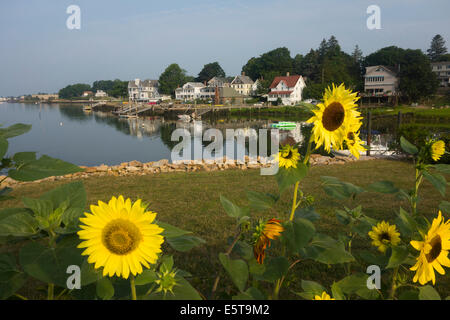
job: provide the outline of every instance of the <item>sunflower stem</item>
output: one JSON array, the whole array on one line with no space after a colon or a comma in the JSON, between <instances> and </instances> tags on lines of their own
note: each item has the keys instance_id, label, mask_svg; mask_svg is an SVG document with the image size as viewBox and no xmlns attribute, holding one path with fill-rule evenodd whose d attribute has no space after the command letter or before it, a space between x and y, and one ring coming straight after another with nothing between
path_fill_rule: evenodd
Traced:
<instances>
[{"instance_id":1,"label":"sunflower stem","mask_svg":"<svg viewBox=\"0 0 450 320\"><path fill-rule=\"evenodd\" d=\"M390 295L390 299L393 300L394 300L395 296L395 294L397 287L396 281L398 273L399 267L396 267L394 270L393 276L392 279L392 283Z\"/></svg>"},{"instance_id":2,"label":"sunflower stem","mask_svg":"<svg viewBox=\"0 0 450 320\"><path fill-rule=\"evenodd\" d=\"M48 286L48 293L47 300L53 300L54 298L54 285L53 283L49 283Z\"/></svg>"},{"instance_id":3,"label":"sunflower stem","mask_svg":"<svg viewBox=\"0 0 450 320\"><path fill-rule=\"evenodd\" d=\"M418 170L420 169L416 167L415 172L415 187L411 203L413 216L415 216L417 213L417 199L419 187L422 181L423 177L421 170Z\"/></svg>"},{"instance_id":4,"label":"sunflower stem","mask_svg":"<svg viewBox=\"0 0 450 320\"><path fill-rule=\"evenodd\" d=\"M132 275L131 273L130 278L131 294L132 300L137 300L136 291L135 282L135 278L133 274Z\"/></svg>"},{"instance_id":5,"label":"sunflower stem","mask_svg":"<svg viewBox=\"0 0 450 320\"><path fill-rule=\"evenodd\" d=\"M293 201L292 206L290 217L289 221L290 220L291 222L294 218L295 211L299 204L297 206L297 198L299 183L299 181L297 181L295 185Z\"/></svg>"}]
</instances>

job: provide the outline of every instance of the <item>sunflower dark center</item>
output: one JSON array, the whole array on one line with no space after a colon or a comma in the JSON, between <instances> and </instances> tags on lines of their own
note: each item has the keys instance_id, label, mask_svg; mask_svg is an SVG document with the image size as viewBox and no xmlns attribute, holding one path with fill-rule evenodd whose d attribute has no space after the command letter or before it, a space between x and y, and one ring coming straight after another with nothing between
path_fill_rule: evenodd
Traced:
<instances>
[{"instance_id":1,"label":"sunflower dark center","mask_svg":"<svg viewBox=\"0 0 450 320\"><path fill-rule=\"evenodd\" d=\"M342 105L338 102L333 102L325 108L322 118L322 123L325 129L329 131L334 131L339 128L342 124L344 120L345 116L345 111Z\"/></svg>"},{"instance_id":2,"label":"sunflower dark center","mask_svg":"<svg viewBox=\"0 0 450 320\"><path fill-rule=\"evenodd\" d=\"M142 238L141 234L139 230L136 225L129 221L122 219L116 219L107 224L104 228L102 235L102 242L105 247L112 253L119 255L125 255L135 250Z\"/></svg>"},{"instance_id":3,"label":"sunflower dark center","mask_svg":"<svg viewBox=\"0 0 450 320\"><path fill-rule=\"evenodd\" d=\"M379 236L379 240L381 241L385 240L390 241L391 239L391 235L390 237L389 233L385 232L382 232Z\"/></svg>"},{"instance_id":4,"label":"sunflower dark center","mask_svg":"<svg viewBox=\"0 0 450 320\"><path fill-rule=\"evenodd\" d=\"M430 241L429 245L430 244L432 248L428 254L426 254L426 258L429 263L430 263L436 259L440 254L442 249L442 245L441 238L439 235L437 235Z\"/></svg>"}]
</instances>

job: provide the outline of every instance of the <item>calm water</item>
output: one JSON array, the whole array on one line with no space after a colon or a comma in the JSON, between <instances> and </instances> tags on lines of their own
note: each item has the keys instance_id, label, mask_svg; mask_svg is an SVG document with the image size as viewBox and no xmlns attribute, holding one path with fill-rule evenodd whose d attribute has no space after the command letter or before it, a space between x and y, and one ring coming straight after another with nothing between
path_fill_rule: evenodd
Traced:
<instances>
[{"instance_id":1,"label":"calm water","mask_svg":"<svg viewBox=\"0 0 450 320\"><path fill-rule=\"evenodd\" d=\"M155 161L162 159L170 159L170 149L179 142L170 141L172 132L177 128L184 127L192 132L199 129L192 124L188 124L178 121L168 121L161 117L149 117L137 119L121 119L108 113L98 112L84 112L81 106L49 104L17 104L2 103L0 107L0 124L4 127L17 123L32 124L31 131L21 136L10 139L9 155L23 151L36 151L40 155L44 154L79 165L92 166L103 164L114 165L133 160L144 162ZM232 128L256 129L269 127L271 120L249 120L219 120L214 122L203 120L203 131L209 127L221 129L225 138L225 129ZM302 141L301 122L299 122L296 129L288 132L282 132L281 139L291 136L297 141ZM211 142L203 142L204 147Z\"/></svg>"}]
</instances>

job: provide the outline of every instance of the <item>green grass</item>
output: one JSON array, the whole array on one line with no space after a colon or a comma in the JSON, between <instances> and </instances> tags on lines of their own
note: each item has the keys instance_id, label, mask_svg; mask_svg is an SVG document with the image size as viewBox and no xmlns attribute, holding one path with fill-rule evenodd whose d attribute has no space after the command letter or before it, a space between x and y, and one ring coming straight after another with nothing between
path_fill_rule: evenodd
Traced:
<instances>
[{"instance_id":1,"label":"green grass","mask_svg":"<svg viewBox=\"0 0 450 320\"><path fill-rule=\"evenodd\" d=\"M234 221L226 215L220 204L219 198L221 194L240 205L247 205L245 190L253 190L263 192L277 193L278 189L274 177L260 175L259 170L229 170L213 172L173 173L126 177L91 177L83 180L87 192L89 204L95 204L98 200L107 201L113 195L123 195L134 200L141 198L150 202L150 209L158 213L157 219L193 232L207 241L205 245L195 248L187 254L174 253L176 266L192 273L195 277L189 281L204 295L209 296L216 273L219 269L222 277L218 292L218 298L225 298L235 290L230 280L224 273L218 259L218 253L226 250L228 238L233 235L235 228ZM301 184L302 191L315 197L315 208L321 215L321 219L315 224L318 230L334 237L344 229L334 217L334 210L343 206L354 207L362 205L364 213L373 218L393 222L401 206L409 210L408 204L392 195L385 195L374 193L363 193L354 201L334 201L324 193L319 176L335 176L342 180L362 186L366 186L375 181L386 180L395 181L397 186L405 188L413 186L414 172L411 164L398 161L375 160L348 163L344 165L322 166L313 167ZM283 288L280 297L284 299L294 299L297 297L289 290L300 291L300 279L319 281L329 289L333 281L343 278L345 274L342 266L330 266L304 261L295 266L286 281L290 284L289 289ZM20 198L24 196L31 197L38 197L43 193L65 182L59 181L18 186L12 193L17 199L1 203L7 207L21 206ZM444 199L426 181L420 191L421 201L417 210L431 218L436 216L439 203ZM288 219L291 203L292 188L283 194L277 205L268 212L253 214L257 217ZM447 268L447 276L437 275L437 288L443 297L450 295L450 281ZM362 248L372 248L367 238L353 241L353 251ZM269 256L277 253L277 242L269 251ZM22 290L24 295L30 294L31 286ZM4 246L0 251L12 249Z\"/></svg>"},{"instance_id":2,"label":"green grass","mask_svg":"<svg viewBox=\"0 0 450 320\"><path fill-rule=\"evenodd\" d=\"M450 108L420 108L408 106L388 107L382 106L384 107L380 107L370 108L371 113L374 115L396 115L400 112L405 113L413 113L417 116L424 117L439 117L450 118ZM365 116L365 108L363 108L363 113Z\"/></svg>"}]
</instances>

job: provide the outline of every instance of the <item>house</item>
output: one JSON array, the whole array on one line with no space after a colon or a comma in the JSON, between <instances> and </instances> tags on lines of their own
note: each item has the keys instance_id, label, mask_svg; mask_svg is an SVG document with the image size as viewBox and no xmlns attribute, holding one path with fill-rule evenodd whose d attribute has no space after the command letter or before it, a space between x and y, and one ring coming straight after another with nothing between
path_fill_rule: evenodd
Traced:
<instances>
[{"instance_id":1,"label":"house","mask_svg":"<svg viewBox=\"0 0 450 320\"><path fill-rule=\"evenodd\" d=\"M397 73L393 67L389 67L381 65L376 66L372 66L366 67L365 79L365 83L364 90L366 95L371 96L393 96L397 94L398 90L398 80Z\"/></svg>"},{"instance_id":2,"label":"house","mask_svg":"<svg viewBox=\"0 0 450 320\"><path fill-rule=\"evenodd\" d=\"M56 99L60 98L58 94L32 94L32 98L36 98L42 101L46 101Z\"/></svg>"},{"instance_id":3,"label":"house","mask_svg":"<svg viewBox=\"0 0 450 320\"><path fill-rule=\"evenodd\" d=\"M231 83L230 86L234 89L239 93L246 96L250 96L252 93L252 87L254 83L252 79L245 75L245 72L242 72L242 74L235 77Z\"/></svg>"},{"instance_id":4,"label":"house","mask_svg":"<svg viewBox=\"0 0 450 320\"><path fill-rule=\"evenodd\" d=\"M95 94L95 97L106 97L108 96L107 93L102 90L97 90Z\"/></svg>"},{"instance_id":5,"label":"house","mask_svg":"<svg viewBox=\"0 0 450 320\"><path fill-rule=\"evenodd\" d=\"M150 100L159 99L160 95L159 94L159 80L144 80L136 79L128 82L128 92L130 101L142 102L146 102Z\"/></svg>"},{"instance_id":6,"label":"house","mask_svg":"<svg viewBox=\"0 0 450 320\"><path fill-rule=\"evenodd\" d=\"M246 98L248 98L248 97L240 93L233 88L231 87L218 87L216 88L215 89L215 96L214 100L216 105L219 104L243 104Z\"/></svg>"},{"instance_id":7,"label":"house","mask_svg":"<svg viewBox=\"0 0 450 320\"><path fill-rule=\"evenodd\" d=\"M190 101L198 99L207 99L214 96L214 88L205 86L205 84L198 82L188 82L182 86L184 87L178 88L175 91L175 96L177 100ZM208 91L213 90L210 92Z\"/></svg>"},{"instance_id":8,"label":"house","mask_svg":"<svg viewBox=\"0 0 450 320\"><path fill-rule=\"evenodd\" d=\"M269 88L268 99L269 102L274 102L279 100L280 98L283 105L294 105L302 100L302 94L303 90L306 86L305 81L301 75L290 75L289 72L285 76L281 76L275 77L272 83Z\"/></svg>"},{"instance_id":9,"label":"house","mask_svg":"<svg viewBox=\"0 0 450 320\"><path fill-rule=\"evenodd\" d=\"M431 63L431 67L433 72L436 74L439 81L439 86L442 87L449 88L450 86L450 61L445 61L441 62L435 62Z\"/></svg>"},{"instance_id":10,"label":"house","mask_svg":"<svg viewBox=\"0 0 450 320\"><path fill-rule=\"evenodd\" d=\"M207 84L208 84L209 87L230 87L230 83L226 78L222 77L213 77L213 78L209 80Z\"/></svg>"},{"instance_id":11,"label":"house","mask_svg":"<svg viewBox=\"0 0 450 320\"><path fill-rule=\"evenodd\" d=\"M82 95L82 97L86 97L93 96L94 93L91 91L84 91Z\"/></svg>"}]
</instances>

